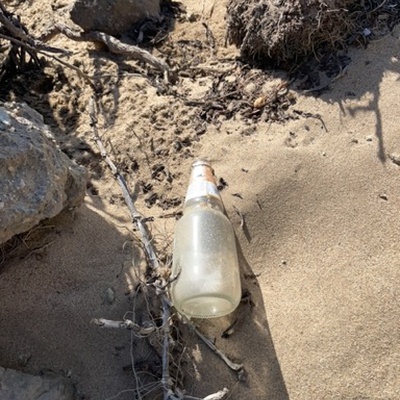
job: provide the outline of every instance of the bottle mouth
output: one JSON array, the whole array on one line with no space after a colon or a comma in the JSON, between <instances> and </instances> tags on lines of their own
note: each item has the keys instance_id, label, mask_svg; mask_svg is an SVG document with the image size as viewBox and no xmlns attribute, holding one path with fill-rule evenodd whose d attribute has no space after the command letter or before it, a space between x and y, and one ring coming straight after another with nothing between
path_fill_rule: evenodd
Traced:
<instances>
[{"instance_id":1,"label":"bottle mouth","mask_svg":"<svg viewBox=\"0 0 400 400\"><path fill-rule=\"evenodd\" d=\"M200 166L206 166L212 169L211 164L210 162L203 160L199 160L197 161L192 164L192 168L194 168Z\"/></svg>"}]
</instances>

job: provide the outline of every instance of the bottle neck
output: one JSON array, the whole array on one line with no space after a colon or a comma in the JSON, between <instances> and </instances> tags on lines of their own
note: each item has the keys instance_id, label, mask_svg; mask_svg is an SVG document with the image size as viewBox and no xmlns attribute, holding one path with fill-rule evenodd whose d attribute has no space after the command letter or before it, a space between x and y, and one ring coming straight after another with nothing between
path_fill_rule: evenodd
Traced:
<instances>
[{"instance_id":1,"label":"bottle neck","mask_svg":"<svg viewBox=\"0 0 400 400\"><path fill-rule=\"evenodd\" d=\"M185 202L184 209L200 206L204 207L205 206L224 212L223 204L216 183L214 172L209 163L203 161L199 161L193 164L190 182L187 192Z\"/></svg>"},{"instance_id":2,"label":"bottle neck","mask_svg":"<svg viewBox=\"0 0 400 400\"><path fill-rule=\"evenodd\" d=\"M214 171L209 163L205 161L198 161L193 164L191 173L189 186L186 195L184 210L187 210L188 208L207 207L223 212L225 211L215 178Z\"/></svg>"},{"instance_id":3,"label":"bottle neck","mask_svg":"<svg viewBox=\"0 0 400 400\"><path fill-rule=\"evenodd\" d=\"M219 211L223 213L225 212L223 204L221 198L219 197L208 195L204 195L206 196L201 196L195 197L185 201L184 206L184 214L187 210L191 209L192 210L205 207L213 209Z\"/></svg>"}]
</instances>

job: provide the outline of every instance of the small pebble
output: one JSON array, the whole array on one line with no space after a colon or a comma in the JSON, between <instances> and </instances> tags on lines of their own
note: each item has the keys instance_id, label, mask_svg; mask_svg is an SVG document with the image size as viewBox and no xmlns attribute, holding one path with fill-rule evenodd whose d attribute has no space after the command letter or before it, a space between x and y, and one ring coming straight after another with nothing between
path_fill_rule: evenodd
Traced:
<instances>
[{"instance_id":1,"label":"small pebble","mask_svg":"<svg viewBox=\"0 0 400 400\"><path fill-rule=\"evenodd\" d=\"M31 354L29 353L23 353L18 356L18 363L21 367L25 367L28 363L31 357Z\"/></svg>"},{"instance_id":2,"label":"small pebble","mask_svg":"<svg viewBox=\"0 0 400 400\"><path fill-rule=\"evenodd\" d=\"M382 194L380 194L379 197L380 198L383 200L387 201L388 200L388 196L384 193Z\"/></svg>"},{"instance_id":3,"label":"small pebble","mask_svg":"<svg viewBox=\"0 0 400 400\"><path fill-rule=\"evenodd\" d=\"M364 36L367 37L371 35L372 33L370 29L366 28L364 28L363 33Z\"/></svg>"},{"instance_id":4,"label":"small pebble","mask_svg":"<svg viewBox=\"0 0 400 400\"><path fill-rule=\"evenodd\" d=\"M188 15L187 13L187 20L190 22L196 22L198 19L198 15L197 15L193 13L189 13Z\"/></svg>"},{"instance_id":5,"label":"small pebble","mask_svg":"<svg viewBox=\"0 0 400 400\"><path fill-rule=\"evenodd\" d=\"M370 142L374 141L373 140L372 136L368 136L366 139L366 141Z\"/></svg>"},{"instance_id":6,"label":"small pebble","mask_svg":"<svg viewBox=\"0 0 400 400\"><path fill-rule=\"evenodd\" d=\"M12 125L11 124L11 120L6 110L2 107L0 107L0 121L3 125L8 126Z\"/></svg>"},{"instance_id":7,"label":"small pebble","mask_svg":"<svg viewBox=\"0 0 400 400\"><path fill-rule=\"evenodd\" d=\"M108 288L104 291L103 298L103 304L108 304L110 305L114 303L115 299L115 292L112 288Z\"/></svg>"},{"instance_id":8,"label":"small pebble","mask_svg":"<svg viewBox=\"0 0 400 400\"><path fill-rule=\"evenodd\" d=\"M400 166L400 155L398 154L388 154L389 159L395 164L399 166Z\"/></svg>"},{"instance_id":9,"label":"small pebble","mask_svg":"<svg viewBox=\"0 0 400 400\"><path fill-rule=\"evenodd\" d=\"M225 81L228 83L235 83L237 79L234 75L230 75L226 77L225 76Z\"/></svg>"},{"instance_id":10,"label":"small pebble","mask_svg":"<svg viewBox=\"0 0 400 400\"><path fill-rule=\"evenodd\" d=\"M259 109L263 107L267 104L267 100L268 100L266 96L262 96L260 97L259 97L254 101L253 106L254 108Z\"/></svg>"}]
</instances>

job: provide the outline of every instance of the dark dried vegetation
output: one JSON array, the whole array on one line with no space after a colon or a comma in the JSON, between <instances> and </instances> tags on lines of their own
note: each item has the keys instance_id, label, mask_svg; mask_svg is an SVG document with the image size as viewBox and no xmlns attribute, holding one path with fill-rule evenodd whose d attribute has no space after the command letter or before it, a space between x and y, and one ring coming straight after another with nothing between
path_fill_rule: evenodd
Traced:
<instances>
[{"instance_id":1,"label":"dark dried vegetation","mask_svg":"<svg viewBox=\"0 0 400 400\"><path fill-rule=\"evenodd\" d=\"M317 58L328 51L343 49L350 45L359 44L365 44L370 40L388 33L400 19L400 5L398 0L294 0L287 1L277 0L230 0L228 4L228 40L239 47L243 58L251 62L263 60L289 69L292 63L297 64L306 57L311 55Z\"/></svg>"}]
</instances>

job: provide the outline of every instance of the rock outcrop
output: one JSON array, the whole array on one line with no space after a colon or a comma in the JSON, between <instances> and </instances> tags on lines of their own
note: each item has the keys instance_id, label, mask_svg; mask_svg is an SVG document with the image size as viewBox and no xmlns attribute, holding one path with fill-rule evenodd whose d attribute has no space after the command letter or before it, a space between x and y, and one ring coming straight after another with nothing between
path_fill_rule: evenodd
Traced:
<instances>
[{"instance_id":1,"label":"rock outcrop","mask_svg":"<svg viewBox=\"0 0 400 400\"><path fill-rule=\"evenodd\" d=\"M71 382L66 378L59 376L36 376L0 367L0 399L5 400L14 400L18 399L23 400L77 400L76 392Z\"/></svg>"},{"instance_id":2,"label":"rock outcrop","mask_svg":"<svg viewBox=\"0 0 400 400\"><path fill-rule=\"evenodd\" d=\"M113 35L117 35L130 29L136 23L143 19L151 17L159 17L161 0L77 0L74 5L70 13L72 21L78 25L86 31L101 31Z\"/></svg>"},{"instance_id":3,"label":"rock outcrop","mask_svg":"<svg viewBox=\"0 0 400 400\"><path fill-rule=\"evenodd\" d=\"M36 225L42 220L54 217L64 209L77 207L83 200L86 189L87 174L85 169L68 158L58 147L48 127L44 124L42 116L25 104L11 103L0 103L0 243L5 242L13 236L28 230Z\"/></svg>"}]
</instances>

